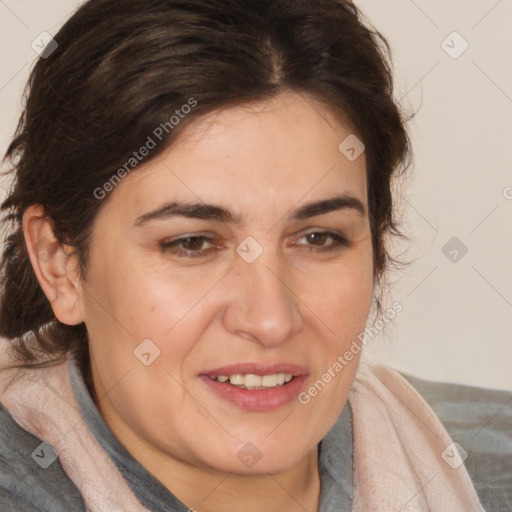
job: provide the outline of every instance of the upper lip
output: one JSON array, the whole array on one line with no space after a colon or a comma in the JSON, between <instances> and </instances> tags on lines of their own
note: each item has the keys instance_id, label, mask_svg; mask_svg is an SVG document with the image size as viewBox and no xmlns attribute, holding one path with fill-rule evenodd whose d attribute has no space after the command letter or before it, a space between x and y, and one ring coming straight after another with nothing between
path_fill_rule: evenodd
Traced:
<instances>
[{"instance_id":1,"label":"upper lip","mask_svg":"<svg viewBox=\"0 0 512 512\"><path fill-rule=\"evenodd\" d=\"M295 377L306 375L307 371L299 365L286 363L263 364L259 363L249 362L229 365L201 372L201 375L205 375L214 378L222 375L225 376L229 376L235 374L252 374L261 376L282 373L290 374Z\"/></svg>"}]
</instances>

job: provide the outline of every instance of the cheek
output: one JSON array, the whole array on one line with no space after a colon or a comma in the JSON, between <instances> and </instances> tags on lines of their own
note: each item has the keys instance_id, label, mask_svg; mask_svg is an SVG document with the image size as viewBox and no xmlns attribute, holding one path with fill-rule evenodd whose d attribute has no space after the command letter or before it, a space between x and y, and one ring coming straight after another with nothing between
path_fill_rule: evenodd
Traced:
<instances>
[{"instance_id":1,"label":"cheek","mask_svg":"<svg viewBox=\"0 0 512 512\"><path fill-rule=\"evenodd\" d=\"M318 359L318 363L305 388L301 400L311 415L311 429L321 430L323 422L334 422L341 411L354 378L362 351L358 336L364 331L373 296L373 271L371 251L361 249L340 262L339 266L330 269L329 274L316 281L317 285L309 287L309 302L311 310L319 314L315 324L322 332L318 337L321 355Z\"/></svg>"},{"instance_id":2,"label":"cheek","mask_svg":"<svg viewBox=\"0 0 512 512\"><path fill-rule=\"evenodd\" d=\"M142 255L134 255L125 250L114 254L106 250L96 258L95 269L88 286L89 295L88 299L89 318L93 323L98 317L116 329L124 330L124 337L129 336L134 340L151 335L161 336L170 329L185 314L185 310L191 299L191 290L179 275L170 275L160 263L148 265L149 258L145 259Z\"/></svg>"},{"instance_id":3,"label":"cheek","mask_svg":"<svg viewBox=\"0 0 512 512\"><path fill-rule=\"evenodd\" d=\"M311 296L309 300L313 300L313 292L317 309L322 312L322 318L336 335L338 342L354 335L364 328L373 296L373 269L371 251L361 248L361 250L348 254L346 259L341 259L339 265L327 269L320 279L315 280L322 286L310 284Z\"/></svg>"},{"instance_id":4,"label":"cheek","mask_svg":"<svg viewBox=\"0 0 512 512\"><path fill-rule=\"evenodd\" d=\"M109 360L121 371L132 366L139 347L149 347L168 367L176 369L182 364L208 324L214 317L216 304L203 298L219 279L218 274L198 269L194 271L171 271L168 265L161 263L151 265L134 263L140 258L127 259L116 258L116 263L105 260L98 270L90 287L91 294L96 300L91 300L86 321L90 337L91 351L95 353L97 360Z\"/></svg>"}]
</instances>

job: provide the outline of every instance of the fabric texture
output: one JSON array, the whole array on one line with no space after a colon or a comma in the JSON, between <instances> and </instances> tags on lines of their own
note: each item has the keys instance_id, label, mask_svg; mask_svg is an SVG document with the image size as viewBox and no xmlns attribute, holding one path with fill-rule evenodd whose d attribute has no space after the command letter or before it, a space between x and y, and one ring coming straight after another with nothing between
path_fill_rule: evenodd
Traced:
<instances>
[{"instance_id":1,"label":"fabric texture","mask_svg":"<svg viewBox=\"0 0 512 512\"><path fill-rule=\"evenodd\" d=\"M349 397L350 408L344 408L347 414L352 412L354 453L354 494L353 511L387 510L439 510L464 511L483 510L469 476L457 453L450 437L433 411L407 380L390 367L364 365L360 367ZM11 369L6 358L7 351L0 347L0 401L16 422L28 433L48 443L58 455L54 468L60 464L80 492L86 511L137 511L150 510L141 504L114 462L91 431L75 395L70 377L71 357L67 363L35 369ZM333 448L340 439L330 433L321 443L320 456L325 467L332 463ZM44 445L38 453L42 458L51 456L50 447ZM340 471L339 467L329 474L333 479ZM326 505L327 498L321 506L328 510L337 510Z\"/></svg>"},{"instance_id":2,"label":"fabric texture","mask_svg":"<svg viewBox=\"0 0 512 512\"><path fill-rule=\"evenodd\" d=\"M362 365L358 371L349 399L353 409L354 439L354 512L390 510L417 511L461 511L469 512L484 511L461 458L449 435L433 411L413 387L397 371L385 366Z\"/></svg>"},{"instance_id":3,"label":"fabric texture","mask_svg":"<svg viewBox=\"0 0 512 512\"><path fill-rule=\"evenodd\" d=\"M493 512L512 512L512 391L491 389L459 384L450 384L425 380L406 374L402 374L429 404L432 409L440 419L453 441L459 444L467 455L464 463L472 479L473 484L486 511Z\"/></svg>"}]
</instances>

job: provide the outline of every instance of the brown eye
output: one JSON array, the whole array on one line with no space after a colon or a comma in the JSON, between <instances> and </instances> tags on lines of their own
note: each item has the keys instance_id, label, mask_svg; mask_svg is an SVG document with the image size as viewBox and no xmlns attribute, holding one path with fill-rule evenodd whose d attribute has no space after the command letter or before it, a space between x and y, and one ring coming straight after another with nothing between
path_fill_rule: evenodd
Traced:
<instances>
[{"instance_id":1,"label":"brown eye","mask_svg":"<svg viewBox=\"0 0 512 512\"><path fill-rule=\"evenodd\" d=\"M194 236L196 237L189 237L181 239L180 240L181 245L184 249L189 250L195 251L199 250L203 247L204 241L204 237L200 237Z\"/></svg>"},{"instance_id":2,"label":"brown eye","mask_svg":"<svg viewBox=\"0 0 512 512\"><path fill-rule=\"evenodd\" d=\"M181 257L197 257L206 256L212 248L213 240L205 236L196 235L192 236L187 236L179 238L169 242L165 242L161 244L162 250L170 252ZM211 247L205 247L205 245L209 245Z\"/></svg>"},{"instance_id":3,"label":"brown eye","mask_svg":"<svg viewBox=\"0 0 512 512\"><path fill-rule=\"evenodd\" d=\"M321 232L317 232L306 235L306 237L311 244L323 246L325 242L329 237L330 236L326 233Z\"/></svg>"},{"instance_id":4,"label":"brown eye","mask_svg":"<svg viewBox=\"0 0 512 512\"><path fill-rule=\"evenodd\" d=\"M307 243L303 244L299 243L298 245L305 245L309 250L326 251L339 249L349 245L349 241L344 237L337 233L326 231L314 231L305 234L299 238L299 241L305 239Z\"/></svg>"}]
</instances>

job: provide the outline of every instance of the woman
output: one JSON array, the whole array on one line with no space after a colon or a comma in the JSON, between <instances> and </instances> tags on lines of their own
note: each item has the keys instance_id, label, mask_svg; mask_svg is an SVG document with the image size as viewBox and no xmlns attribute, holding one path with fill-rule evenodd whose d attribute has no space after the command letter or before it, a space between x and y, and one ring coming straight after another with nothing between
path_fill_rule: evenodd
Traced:
<instances>
[{"instance_id":1,"label":"woman","mask_svg":"<svg viewBox=\"0 0 512 512\"><path fill-rule=\"evenodd\" d=\"M3 344L0 401L2 405L2 499L9 510L196 510L200 512L236 510L483 510L481 499L452 439L435 413L407 380L391 368L359 364L368 324L384 315L381 299L383 277L392 260L385 246L386 237L400 234L394 218L391 188L393 177L407 167L409 143L402 115L392 98L392 78L383 37L366 27L351 1L248 1L91 0L80 7L54 38L32 72L26 108L9 151L15 183L2 207L10 224L2 261L3 281L0 321ZM496 391L493 402L511 398ZM387 312L401 310L397 302Z\"/></svg>"}]
</instances>

